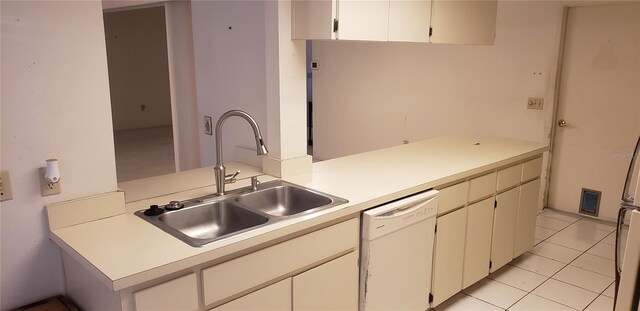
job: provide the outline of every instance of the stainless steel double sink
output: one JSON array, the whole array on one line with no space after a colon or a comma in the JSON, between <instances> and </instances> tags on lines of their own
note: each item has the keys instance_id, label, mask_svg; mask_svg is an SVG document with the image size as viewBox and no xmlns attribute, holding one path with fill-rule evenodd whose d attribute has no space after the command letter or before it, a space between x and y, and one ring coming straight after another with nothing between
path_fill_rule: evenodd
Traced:
<instances>
[{"instance_id":1,"label":"stainless steel double sink","mask_svg":"<svg viewBox=\"0 0 640 311\"><path fill-rule=\"evenodd\" d=\"M286 219L303 216L339 205L348 202L347 200L282 181L274 181L260 184L255 191L244 189L222 196L215 196L199 198L180 202L178 206L185 206L177 210L167 211L159 215L151 216L144 215L144 210L135 212L136 215L177 238L192 246L198 247Z\"/></svg>"}]
</instances>

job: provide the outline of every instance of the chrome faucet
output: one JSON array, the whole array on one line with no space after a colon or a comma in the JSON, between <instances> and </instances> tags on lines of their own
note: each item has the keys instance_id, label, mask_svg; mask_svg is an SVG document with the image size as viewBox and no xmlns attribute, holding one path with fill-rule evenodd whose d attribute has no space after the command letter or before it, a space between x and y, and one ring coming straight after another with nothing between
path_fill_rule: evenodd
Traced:
<instances>
[{"instance_id":1,"label":"chrome faucet","mask_svg":"<svg viewBox=\"0 0 640 311\"><path fill-rule=\"evenodd\" d=\"M239 171L234 174L226 175L226 169L223 164L222 139L222 128L225 122L229 117L234 116L242 117L244 119L250 124L254 132L257 149L257 155L265 155L269 153L263 141L258 124L256 123L255 119L245 112L240 110L231 110L226 112L218 119L215 132L216 142L216 164L214 168L216 184L217 195L225 195L225 184L235 182L235 177L238 175Z\"/></svg>"}]
</instances>

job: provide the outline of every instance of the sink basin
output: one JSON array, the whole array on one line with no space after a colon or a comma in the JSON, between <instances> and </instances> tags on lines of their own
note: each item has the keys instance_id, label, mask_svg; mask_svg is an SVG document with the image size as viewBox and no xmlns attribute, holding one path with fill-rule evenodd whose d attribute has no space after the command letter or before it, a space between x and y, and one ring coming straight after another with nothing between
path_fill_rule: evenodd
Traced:
<instances>
[{"instance_id":1,"label":"sink basin","mask_svg":"<svg viewBox=\"0 0 640 311\"><path fill-rule=\"evenodd\" d=\"M183 211L162 214L158 217L158 221L184 234L189 237L197 239L212 239L259 225L267 222L268 218L224 201L220 201L212 204L206 204L202 206L189 208Z\"/></svg>"},{"instance_id":2,"label":"sink basin","mask_svg":"<svg viewBox=\"0 0 640 311\"><path fill-rule=\"evenodd\" d=\"M289 216L312 211L317 208L330 205L334 201L328 196L316 193L307 189L285 185L281 185L275 187L245 194L236 198L236 202L250 209L255 210L274 216Z\"/></svg>"},{"instance_id":3,"label":"sink basin","mask_svg":"<svg viewBox=\"0 0 640 311\"><path fill-rule=\"evenodd\" d=\"M210 196L179 202L184 207L178 210L166 211L162 214L149 216L144 214L145 209L133 213L164 231L192 246L198 247L286 219L309 214L347 202L346 200L309 189L280 181L272 181L259 185L257 190L253 191L247 188L238 189L223 196Z\"/></svg>"},{"instance_id":4,"label":"sink basin","mask_svg":"<svg viewBox=\"0 0 640 311\"><path fill-rule=\"evenodd\" d=\"M209 243L247 230L267 223L270 218L248 210L225 200L211 203L204 203L186 207L180 210L166 212L158 216L145 216L142 210L134 213L141 217L164 231L173 235L191 246L201 246Z\"/></svg>"}]
</instances>

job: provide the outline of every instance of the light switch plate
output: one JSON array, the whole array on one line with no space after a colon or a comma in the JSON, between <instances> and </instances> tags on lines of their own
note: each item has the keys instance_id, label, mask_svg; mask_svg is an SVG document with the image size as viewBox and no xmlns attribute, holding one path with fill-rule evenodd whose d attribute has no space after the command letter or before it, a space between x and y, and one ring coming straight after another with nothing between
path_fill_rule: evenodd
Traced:
<instances>
[{"instance_id":1,"label":"light switch plate","mask_svg":"<svg viewBox=\"0 0 640 311\"><path fill-rule=\"evenodd\" d=\"M2 170L0 173L0 201L5 201L13 199L12 191L9 172L8 170Z\"/></svg>"},{"instance_id":2,"label":"light switch plate","mask_svg":"<svg viewBox=\"0 0 640 311\"><path fill-rule=\"evenodd\" d=\"M39 176L41 191L41 196L48 196L58 194L62 193L61 192L61 181L59 180L55 183L51 183L45 180L44 175L46 172L46 167L42 167L40 168L39 169Z\"/></svg>"}]
</instances>

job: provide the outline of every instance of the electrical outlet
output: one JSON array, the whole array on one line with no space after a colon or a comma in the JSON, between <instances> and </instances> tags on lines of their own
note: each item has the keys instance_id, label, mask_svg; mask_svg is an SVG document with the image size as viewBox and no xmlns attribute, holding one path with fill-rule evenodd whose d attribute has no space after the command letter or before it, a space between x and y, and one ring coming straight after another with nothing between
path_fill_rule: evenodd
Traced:
<instances>
[{"instance_id":1,"label":"electrical outlet","mask_svg":"<svg viewBox=\"0 0 640 311\"><path fill-rule=\"evenodd\" d=\"M0 173L0 201L5 201L13 199L11 186L9 172L8 170L2 170Z\"/></svg>"},{"instance_id":2,"label":"electrical outlet","mask_svg":"<svg viewBox=\"0 0 640 311\"><path fill-rule=\"evenodd\" d=\"M204 122L205 130L205 134L208 135L212 135L213 133L212 124L212 120L211 116L206 116L205 114L204 118L205 124Z\"/></svg>"},{"instance_id":3,"label":"electrical outlet","mask_svg":"<svg viewBox=\"0 0 640 311\"><path fill-rule=\"evenodd\" d=\"M543 108L544 98L536 97L528 97L527 108L527 109L542 110Z\"/></svg>"},{"instance_id":4,"label":"electrical outlet","mask_svg":"<svg viewBox=\"0 0 640 311\"><path fill-rule=\"evenodd\" d=\"M47 182L49 181L45 180L44 175L46 172L46 167L40 167L38 173L39 171L39 176L41 192L41 196L48 196L58 194L62 193L61 192L61 180L57 180L59 181L55 183Z\"/></svg>"}]
</instances>

